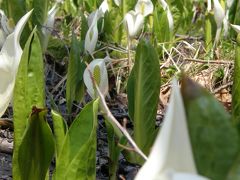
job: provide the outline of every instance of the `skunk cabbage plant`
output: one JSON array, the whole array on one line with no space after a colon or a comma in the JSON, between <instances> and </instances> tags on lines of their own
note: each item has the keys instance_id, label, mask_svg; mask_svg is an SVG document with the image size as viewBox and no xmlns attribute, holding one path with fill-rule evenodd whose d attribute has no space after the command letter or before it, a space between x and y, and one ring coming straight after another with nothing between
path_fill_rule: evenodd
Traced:
<instances>
[{"instance_id":1,"label":"skunk cabbage plant","mask_svg":"<svg viewBox=\"0 0 240 180\"><path fill-rule=\"evenodd\" d=\"M172 84L172 91L169 104L162 127L156 139L149 156L148 159L142 167L136 176L135 180L193 180L207 180L207 178L198 175L195 165L187 126L186 116L181 94L176 80L174 80Z\"/></svg>"},{"instance_id":2,"label":"skunk cabbage plant","mask_svg":"<svg viewBox=\"0 0 240 180\"><path fill-rule=\"evenodd\" d=\"M144 22L144 16L140 13L134 11L130 11L125 15L124 22L125 26L128 32L128 36L131 38L133 38L139 33L143 26Z\"/></svg>"},{"instance_id":3,"label":"skunk cabbage plant","mask_svg":"<svg viewBox=\"0 0 240 180\"><path fill-rule=\"evenodd\" d=\"M169 26L170 31L173 31L174 27L174 24L173 17L168 4L167 4L165 0L159 0L159 2L162 6L165 11L167 11L167 15Z\"/></svg>"},{"instance_id":4,"label":"skunk cabbage plant","mask_svg":"<svg viewBox=\"0 0 240 180\"><path fill-rule=\"evenodd\" d=\"M226 37L228 35L229 27L229 19L230 9L232 6L234 2L234 0L227 0L226 3L225 17L223 21L224 29L224 36Z\"/></svg>"},{"instance_id":5,"label":"skunk cabbage plant","mask_svg":"<svg viewBox=\"0 0 240 180\"><path fill-rule=\"evenodd\" d=\"M210 12L212 8L211 1L212 0L207 0L207 11Z\"/></svg>"},{"instance_id":6,"label":"skunk cabbage plant","mask_svg":"<svg viewBox=\"0 0 240 180\"><path fill-rule=\"evenodd\" d=\"M98 9L94 14L94 16L92 22L89 24L90 26L87 32L85 39L85 51L92 55L95 49L97 43L98 37L98 30L97 26L98 16Z\"/></svg>"},{"instance_id":7,"label":"skunk cabbage plant","mask_svg":"<svg viewBox=\"0 0 240 180\"><path fill-rule=\"evenodd\" d=\"M19 45L20 36L24 27L32 12L33 11L30 11L21 18L18 22L13 32L7 36L6 40L4 43L0 53L0 106L0 117L3 115L9 104L11 100L12 99L16 76L22 53L22 50L20 44Z\"/></svg>"},{"instance_id":8,"label":"skunk cabbage plant","mask_svg":"<svg viewBox=\"0 0 240 180\"><path fill-rule=\"evenodd\" d=\"M104 96L106 96L108 92L108 76L106 67L105 63L105 59L96 59L92 61L85 70L83 75L85 86L86 84L88 94L94 99L96 98L95 87L94 87L92 79L90 75L90 71L92 73L93 77L101 92Z\"/></svg>"},{"instance_id":9,"label":"skunk cabbage plant","mask_svg":"<svg viewBox=\"0 0 240 180\"><path fill-rule=\"evenodd\" d=\"M231 24L231 27L238 33L240 33L240 26L239 25L235 25Z\"/></svg>"},{"instance_id":10,"label":"skunk cabbage plant","mask_svg":"<svg viewBox=\"0 0 240 180\"><path fill-rule=\"evenodd\" d=\"M138 0L137 4L135 6L135 12L140 13L145 17L149 15L150 14L154 13L153 12L154 7L152 1L150 0Z\"/></svg>"},{"instance_id":11,"label":"skunk cabbage plant","mask_svg":"<svg viewBox=\"0 0 240 180\"><path fill-rule=\"evenodd\" d=\"M100 16L104 16L105 12L109 11L109 6L107 0L104 0L99 7L99 10Z\"/></svg>"},{"instance_id":12,"label":"skunk cabbage plant","mask_svg":"<svg viewBox=\"0 0 240 180\"><path fill-rule=\"evenodd\" d=\"M225 12L220 3L218 0L213 0L214 4L214 18L216 22L217 28L215 39L214 43L214 47L216 46L219 40L221 32L222 26L225 16Z\"/></svg>"},{"instance_id":13,"label":"skunk cabbage plant","mask_svg":"<svg viewBox=\"0 0 240 180\"><path fill-rule=\"evenodd\" d=\"M43 36L42 45L43 50L44 52L47 48L48 43L50 35L54 26L55 17L58 10L58 6L60 2L57 1L51 9L49 10L47 19L46 20L42 29Z\"/></svg>"},{"instance_id":14,"label":"skunk cabbage plant","mask_svg":"<svg viewBox=\"0 0 240 180\"><path fill-rule=\"evenodd\" d=\"M114 3L118 6L120 6L121 2L121 0L114 0Z\"/></svg>"},{"instance_id":15,"label":"skunk cabbage plant","mask_svg":"<svg viewBox=\"0 0 240 180\"><path fill-rule=\"evenodd\" d=\"M10 22L3 11L1 9L0 11L0 19L1 17L0 25L1 29L0 27L0 48L2 47L5 41L7 36L13 32L13 28L11 26Z\"/></svg>"}]
</instances>

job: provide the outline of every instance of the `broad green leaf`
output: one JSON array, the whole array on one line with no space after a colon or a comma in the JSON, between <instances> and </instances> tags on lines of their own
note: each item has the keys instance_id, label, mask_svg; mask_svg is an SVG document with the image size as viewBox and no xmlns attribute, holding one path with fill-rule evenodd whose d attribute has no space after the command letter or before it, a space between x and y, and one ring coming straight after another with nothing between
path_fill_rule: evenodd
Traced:
<instances>
[{"instance_id":1,"label":"broad green leaf","mask_svg":"<svg viewBox=\"0 0 240 180\"><path fill-rule=\"evenodd\" d=\"M209 53L212 51L214 38L215 36L216 27L213 13L212 12L208 12L207 14L206 12L205 19L205 44L206 52Z\"/></svg>"},{"instance_id":2,"label":"broad green leaf","mask_svg":"<svg viewBox=\"0 0 240 180\"><path fill-rule=\"evenodd\" d=\"M80 35L81 39L81 40L85 40L86 35L89 27L88 28L88 23L86 18L84 14L80 11L79 14L80 12L81 22L81 37Z\"/></svg>"},{"instance_id":3,"label":"broad green leaf","mask_svg":"<svg viewBox=\"0 0 240 180\"><path fill-rule=\"evenodd\" d=\"M50 128L46 121L45 117L48 110L42 109L38 109L34 107L26 130L23 136L23 138L19 147L18 161L20 170L20 175L15 179L30 180L43 180L45 179L52 159L54 154L54 139Z\"/></svg>"},{"instance_id":4,"label":"broad green leaf","mask_svg":"<svg viewBox=\"0 0 240 180\"><path fill-rule=\"evenodd\" d=\"M61 151L63 145L63 141L67 132L68 128L66 123L61 115L57 112L53 110L51 112L53 121L54 135L55 137L56 151L57 156L59 156L59 154Z\"/></svg>"},{"instance_id":5,"label":"broad green leaf","mask_svg":"<svg viewBox=\"0 0 240 180\"><path fill-rule=\"evenodd\" d=\"M32 6L34 9L34 11L32 17L32 21L33 25L37 26L38 29L41 29L43 24L47 18L48 8L48 4L50 3L46 0L39 1L33 0L32 5Z\"/></svg>"},{"instance_id":6,"label":"broad green leaf","mask_svg":"<svg viewBox=\"0 0 240 180\"><path fill-rule=\"evenodd\" d=\"M14 178L19 176L19 169L17 161L18 157L18 149L20 144L27 125L27 120L31 112L32 106L44 107L45 103L44 86L44 79L43 62L40 43L36 34L35 29L30 36L24 48L16 79L16 82L14 92L13 110L14 118L14 144L13 165L14 163L13 170L13 174Z\"/></svg>"},{"instance_id":7,"label":"broad green leaf","mask_svg":"<svg viewBox=\"0 0 240 180\"><path fill-rule=\"evenodd\" d=\"M9 17L13 18L13 19L15 23L16 24L21 17L27 12L26 3L26 1L24 0L8 0L8 7Z\"/></svg>"},{"instance_id":8,"label":"broad green leaf","mask_svg":"<svg viewBox=\"0 0 240 180\"><path fill-rule=\"evenodd\" d=\"M69 113L71 113L72 105L72 104L74 100L79 101L83 98L84 93L83 74L84 71L86 67L85 63L83 62L81 58L81 54L83 53L83 44L77 40L76 36L73 33L72 42L70 56L68 67L67 80L67 86L66 90L67 98L67 108Z\"/></svg>"},{"instance_id":9,"label":"broad green leaf","mask_svg":"<svg viewBox=\"0 0 240 180\"><path fill-rule=\"evenodd\" d=\"M198 85L191 80L183 76L182 83L182 92L187 118L191 142L195 159L196 166L199 173L200 174L209 178L213 180L225 180L230 168L237 156L237 153L239 149L239 140L238 135L236 129L232 126L231 119L230 115L226 112L223 106L209 93L203 88Z\"/></svg>"},{"instance_id":10,"label":"broad green leaf","mask_svg":"<svg viewBox=\"0 0 240 180\"><path fill-rule=\"evenodd\" d=\"M142 39L139 44L136 52L135 63L129 78L127 88L128 98L129 106L128 104L130 118L133 122L134 126L134 139L137 144L144 153L148 154L154 138L155 126L156 115L160 89L160 70L158 58L157 54L155 50L152 45Z\"/></svg>"},{"instance_id":11,"label":"broad green leaf","mask_svg":"<svg viewBox=\"0 0 240 180\"><path fill-rule=\"evenodd\" d=\"M237 43L235 53L234 71L233 76L233 80L232 97L232 116L234 125L237 126L239 134L240 134L240 35L238 35L237 39Z\"/></svg>"},{"instance_id":12,"label":"broad green leaf","mask_svg":"<svg viewBox=\"0 0 240 180\"><path fill-rule=\"evenodd\" d=\"M235 161L232 167L231 168L231 169L228 175L227 180L235 180L240 179L240 153L238 153L238 156Z\"/></svg>"},{"instance_id":13,"label":"broad green leaf","mask_svg":"<svg viewBox=\"0 0 240 180\"><path fill-rule=\"evenodd\" d=\"M33 26L37 26L38 32L39 38L40 36L40 40L41 42L43 38L42 35L43 37L42 31L42 27L47 18L48 8L49 1L47 0L40 0L42 1L33 0L32 4L32 8L34 9L32 17L32 22Z\"/></svg>"},{"instance_id":14,"label":"broad green leaf","mask_svg":"<svg viewBox=\"0 0 240 180\"><path fill-rule=\"evenodd\" d=\"M62 150L56 160L56 170L54 175L54 179L58 180L59 179L67 179L65 178L73 179L96 179L96 163L96 135L97 119L98 103L98 99L89 103L88 103L76 118L73 122L64 140L64 144Z\"/></svg>"}]
</instances>

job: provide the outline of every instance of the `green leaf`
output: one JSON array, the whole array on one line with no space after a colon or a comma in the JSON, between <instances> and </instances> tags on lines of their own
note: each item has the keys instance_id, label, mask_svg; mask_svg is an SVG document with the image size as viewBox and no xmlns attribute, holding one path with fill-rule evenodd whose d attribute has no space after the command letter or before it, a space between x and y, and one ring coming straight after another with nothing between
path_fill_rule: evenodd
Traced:
<instances>
[{"instance_id":1,"label":"green leaf","mask_svg":"<svg viewBox=\"0 0 240 180\"><path fill-rule=\"evenodd\" d=\"M60 154L56 160L56 170L54 175L54 179L58 180L59 179L67 179L65 178L72 179L95 179L96 175L96 144L96 131L97 123L98 99L89 103L88 103L76 118L72 124L64 140L64 144L62 150Z\"/></svg>"},{"instance_id":2,"label":"green leaf","mask_svg":"<svg viewBox=\"0 0 240 180\"><path fill-rule=\"evenodd\" d=\"M239 134L240 134L240 35L238 35L237 42L236 50L235 55L234 69L233 78L232 99L232 117L234 125L237 126Z\"/></svg>"},{"instance_id":3,"label":"green leaf","mask_svg":"<svg viewBox=\"0 0 240 180\"><path fill-rule=\"evenodd\" d=\"M62 117L59 113L53 110L51 112L53 121L53 125L55 138L56 146L56 152L57 156L59 155L63 146L63 139L64 139L67 132L68 128L66 123Z\"/></svg>"},{"instance_id":4,"label":"green leaf","mask_svg":"<svg viewBox=\"0 0 240 180\"><path fill-rule=\"evenodd\" d=\"M25 180L43 180L45 179L52 159L54 154L54 141L52 133L50 128L45 119L46 114L47 110L42 109L38 109L35 107L29 120L29 124L23 136L23 139L19 147L18 161L20 170L20 179Z\"/></svg>"},{"instance_id":5,"label":"green leaf","mask_svg":"<svg viewBox=\"0 0 240 180\"><path fill-rule=\"evenodd\" d=\"M48 8L49 1L47 0L40 0L42 1L37 0L33 0L32 4L32 8L34 9L32 17L32 20L33 26L37 26L38 32L40 39L41 42L43 40L43 36L44 36L42 33L42 27L47 18Z\"/></svg>"},{"instance_id":6,"label":"green leaf","mask_svg":"<svg viewBox=\"0 0 240 180\"><path fill-rule=\"evenodd\" d=\"M26 1L24 0L8 0L8 7L9 17L13 18L13 19L15 23L16 24L21 17L25 14L27 10L26 5Z\"/></svg>"},{"instance_id":7,"label":"green leaf","mask_svg":"<svg viewBox=\"0 0 240 180\"><path fill-rule=\"evenodd\" d=\"M231 168L231 169L228 175L227 180L235 180L240 179L240 153L238 153L238 156L235 161L232 167Z\"/></svg>"},{"instance_id":8,"label":"green leaf","mask_svg":"<svg viewBox=\"0 0 240 180\"><path fill-rule=\"evenodd\" d=\"M155 126L157 107L159 97L160 87L160 70L158 58L157 54L154 48L147 41L141 40L137 48L136 54L135 63L129 78L127 88L129 106L128 104L129 114L134 125L134 139L137 144L144 153L148 154L154 138Z\"/></svg>"},{"instance_id":9,"label":"green leaf","mask_svg":"<svg viewBox=\"0 0 240 180\"><path fill-rule=\"evenodd\" d=\"M82 11L78 12L80 13L81 21L81 36L80 36L82 41L84 41L88 30L89 29L87 19L83 13Z\"/></svg>"},{"instance_id":10,"label":"green leaf","mask_svg":"<svg viewBox=\"0 0 240 180\"><path fill-rule=\"evenodd\" d=\"M14 110L13 108L14 120L14 139L13 170L13 175L18 178L19 170L17 161L18 157L18 149L20 144L27 125L27 120L33 106L44 107L45 103L45 97L44 90L45 92L44 84L44 80L43 61L41 47L36 33L36 29L34 29L27 42L23 51L16 79L16 83L15 85L13 102Z\"/></svg>"},{"instance_id":11,"label":"green leaf","mask_svg":"<svg viewBox=\"0 0 240 180\"><path fill-rule=\"evenodd\" d=\"M32 6L34 9L33 13L32 18L33 25L37 26L38 29L41 29L43 25L47 18L48 8L48 3L50 3L46 0L39 1L35 0L33 0L32 5Z\"/></svg>"},{"instance_id":12,"label":"green leaf","mask_svg":"<svg viewBox=\"0 0 240 180\"><path fill-rule=\"evenodd\" d=\"M214 16L212 12L208 12L210 13L206 13L205 18L205 44L206 52L209 53L210 53L213 47L213 43L215 35L214 34L215 30L216 31Z\"/></svg>"},{"instance_id":13,"label":"green leaf","mask_svg":"<svg viewBox=\"0 0 240 180\"><path fill-rule=\"evenodd\" d=\"M197 169L200 174L209 178L213 180L225 180L230 168L237 156L237 153L239 149L239 140L238 135L236 129L232 126L231 121L230 115L226 112L224 108L214 97L203 88L198 85L191 80L183 76L182 83L182 93L188 122L189 132Z\"/></svg>"},{"instance_id":14,"label":"green leaf","mask_svg":"<svg viewBox=\"0 0 240 180\"><path fill-rule=\"evenodd\" d=\"M68 63L67 82L66 92L67 96L66 98L67 100L67 104L68 112L71 113L72 105L72 104L74 100L79 101L83 98L84 92L83 73L86 67L85 63L84 63L80 57L83 52L83 46L82 41L80 42L77 40L76 35L73 34L72 38L72 42L70 56L69 65Z\"/></svg>"}]
</instances>

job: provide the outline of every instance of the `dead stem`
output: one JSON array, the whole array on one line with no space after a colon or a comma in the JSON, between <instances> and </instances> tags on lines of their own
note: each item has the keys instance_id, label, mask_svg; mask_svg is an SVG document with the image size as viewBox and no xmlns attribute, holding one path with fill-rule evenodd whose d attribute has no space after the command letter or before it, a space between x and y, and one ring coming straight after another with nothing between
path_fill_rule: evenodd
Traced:
<instances>
[{"instance_id":1,"label":"dead stem","mask_svg":"<svg viewBox=\"0 0 240 180\"><path fill-rule=\"evenodd\" d=\"M101 92L89 68L88 69L88 65L86 62L88 70L93 84L99 97L100 101L100 107L101 109L104 113L104 115L109 122L114 126L118 126L117 127L121 132L127 139L133 148L143 159L147 160L147 157L141 150L134 141L128 132L116 119L112 114L109 109L106 103L105 98Z\"/></svg>"},{"instance_id":2,"label":"dead stem","mask_svg":"<svg viewBox=\"0 0 240 180\"><path fill-rule=\"evenodd\" d=\"M189 61L194 62L203 63L218 64L233 64L233 62L232 61L224 60L208 60L210 61L200 59L188 58L184 58L185 61Z\"/></svg>"}]
</instances>

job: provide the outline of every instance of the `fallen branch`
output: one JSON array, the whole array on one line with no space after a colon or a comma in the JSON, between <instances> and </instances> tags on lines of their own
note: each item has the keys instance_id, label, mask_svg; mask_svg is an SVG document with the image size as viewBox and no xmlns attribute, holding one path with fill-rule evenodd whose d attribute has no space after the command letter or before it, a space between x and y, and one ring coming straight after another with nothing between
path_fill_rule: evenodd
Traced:
<instances>
[{"instance_id":1,"label":"fallen branch","mask_svg":"<svg viewBox=\"0 0 240 180\"><path fill-rule=\"evenodd\" d=\"M205 63L220 64L233 64L233 62L229 60L204 60L200 59L188 58L184 58L185 61L188 61L201 63Z\"/></svg>"},{"instance_id":2,"label":"fallen branch","mask_svg":"<svg viewBox=\"0 0 240 180\"><path fill-rule=\"evenodd\" d=\"M101 109L104 113L105 116L113 126L117 126L118 130L117 131L115 127L116 133L119 137L121 133L126 137L130 144L133 148L135 152L137 152L140 156L146 160L147 160L147 157L141 150L134 141L128 132L115 118L110 111L106 103L105 98L101 92L90 70L88 67L88 63L87 66L87 67L93 84L96 89L97 95L99 96L100 100L100 105ZM121 132L119 132L120 129Z\"/></svg>"}]
</instances>

